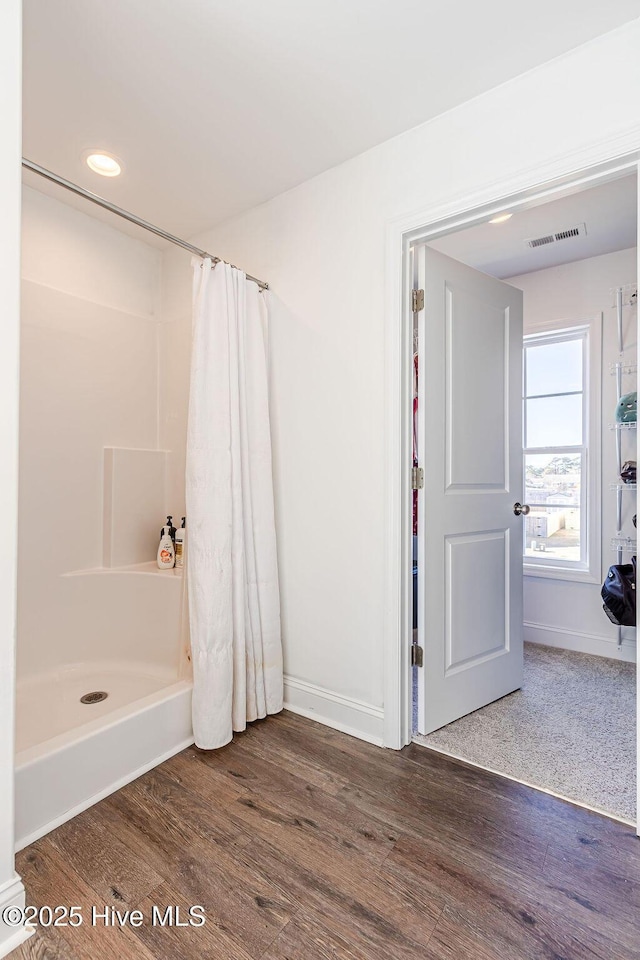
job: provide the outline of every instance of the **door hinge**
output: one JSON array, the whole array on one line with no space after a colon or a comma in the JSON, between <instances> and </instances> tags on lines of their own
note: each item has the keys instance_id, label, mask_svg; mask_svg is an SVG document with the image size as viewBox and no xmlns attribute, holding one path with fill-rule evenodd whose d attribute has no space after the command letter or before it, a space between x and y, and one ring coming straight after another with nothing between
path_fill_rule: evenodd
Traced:
<instances>
[{"instance_id":1,"label":"door hinge","mask_svg":"<svg viewBox=\"0 0 640 960\"><path fill-rule=\"evenodd\" d=\"M424 309L424 289L412 289L412 312L416 313Z\"/></svg>"},{"instance_id":2,"label":"door hinge","mask_svg":"<svg viewBox=\"0 0 640 960\"><path fill-rule=\"evenodd\" d=\"M411 644L411 667L423 667L423 648L416 644Z\"/></svg>"},{"instance_id":3,"label":"door hinge","mask_svg":"<svg viewBox=\"0 0 640 960\"><path fill-rule=\"evenodd\" d=\"M411 490L418 490L424 488L424 471L422 467L413 466L411 472Z\"/></svg>"}]
</instances>

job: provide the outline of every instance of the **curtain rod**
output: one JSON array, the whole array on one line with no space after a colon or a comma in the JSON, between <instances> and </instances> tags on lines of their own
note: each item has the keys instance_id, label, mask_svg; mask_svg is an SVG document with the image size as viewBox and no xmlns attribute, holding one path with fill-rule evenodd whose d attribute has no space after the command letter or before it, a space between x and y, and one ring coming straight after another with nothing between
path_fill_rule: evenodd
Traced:
<instances>
[{"instance_id":1,"label":"curtain rod","mask_svg":"<svg viewBox=\"0 0 640 960\"><path fill-rule=\"evenodd\" d=\"M219 258L189 243L142 219L120 207L39 165L23 157L22 162L23 167L44 178L132 223L204 259L209 258L214 263L225 262ZM269 290L269 284L247 274L247 279L256 283L261 290Z\"/></svg>"}]
</instances>

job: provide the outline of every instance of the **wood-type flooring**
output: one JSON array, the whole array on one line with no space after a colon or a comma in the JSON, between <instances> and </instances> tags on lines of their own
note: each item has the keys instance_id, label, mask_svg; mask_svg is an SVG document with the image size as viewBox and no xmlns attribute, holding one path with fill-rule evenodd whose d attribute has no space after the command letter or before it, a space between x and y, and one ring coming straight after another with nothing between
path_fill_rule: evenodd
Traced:
<instances>
[{"instance_id":1,"label":"wood-type flooring","mask_svg":"<svg viewBox=\"0 0 640 960\"><path fill-rule=\"evenodd\" d=\"M632 828L412 744L399 752L384 750L286 712L253 725L224 749L206 753L190 747L20 852L16 862L32 906L79 906L79 925L38 926L35 935L10 956L16 960L408 960L640 960L640 843ZM202 905L207 919L203 926L189 925L189 906ZM181 926L167 923L167 906L176 907Z\"/></svg>"}]
</instances>

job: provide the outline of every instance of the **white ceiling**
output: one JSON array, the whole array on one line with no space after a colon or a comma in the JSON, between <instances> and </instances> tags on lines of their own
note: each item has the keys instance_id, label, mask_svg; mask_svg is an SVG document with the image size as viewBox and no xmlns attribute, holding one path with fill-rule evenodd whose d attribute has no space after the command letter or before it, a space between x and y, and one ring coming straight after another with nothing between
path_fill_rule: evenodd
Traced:
<instances>
[{"instance_id":1,"label":"white ceiling","mask_svg":"<svg viewBox=\"0 0 640 960\"><path fill-rule=\"evenodd\" d=\"M506 278L635 246L637 241L637 176L633 174L559 199L515 212L510 220L501 224L482 223L431 242L431 246L452 257L498 278ZM586 236L574 237L532 249L525 244L525 240L548 235L583 223L586 225Z\"/></svg>"},{"instance_id":2,"label":"white ceiling","mask_svg":"<svg viewBox=\"0 0 640 960\"><path fill-rule=\"evenodd\" d=\"M308 178L640 15L640 0L609 0L605 3L547 0L519 4L506 0L147 0L24 0L24 152L27 157L178 234L188 236L290 188ZM124 175L111 181L89 172L80 157L89 148L106 149L125 161ZM30 179L40 190L44 182Z\"/></svg>"}]
</instances>

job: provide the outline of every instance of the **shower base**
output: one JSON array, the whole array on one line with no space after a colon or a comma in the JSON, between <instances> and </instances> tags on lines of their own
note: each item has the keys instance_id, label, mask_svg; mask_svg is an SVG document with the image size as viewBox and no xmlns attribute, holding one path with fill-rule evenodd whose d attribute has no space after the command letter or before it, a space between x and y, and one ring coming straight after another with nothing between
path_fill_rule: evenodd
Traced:
<instances>
[{"instance_id":1,"label":"shower base","mask_svg":"<svg viewBox=\"0 0 640 960\"><path fill-rule=\"evenodd\" d=\"M90 663L70 666L18 683L16 727L16 850L22 848L193 742L191 719L191 683L142 664L128 665ZM107 699L83 704L80 697L94 691L107 692Z\"/></svg>"}]
</instances>

